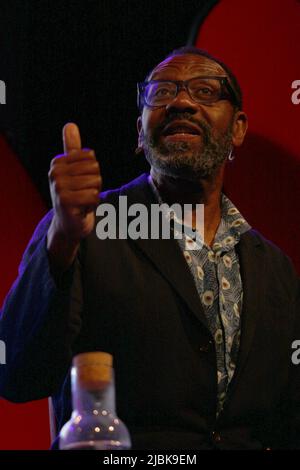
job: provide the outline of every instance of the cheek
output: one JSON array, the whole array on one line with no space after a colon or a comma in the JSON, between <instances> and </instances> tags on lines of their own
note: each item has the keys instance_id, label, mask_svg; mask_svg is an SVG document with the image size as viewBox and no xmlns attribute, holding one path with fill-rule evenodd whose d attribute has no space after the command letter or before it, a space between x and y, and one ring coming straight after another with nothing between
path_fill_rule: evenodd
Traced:
<instances>
[{"instance_id":1,"label":"cheek","mask_svg":"<svg viewBox=\"0 0 300 470\"><path fill-rule=\"evenodd\" d=\"M232 129L232 121L227 116L225 119L224 115L222 118L210 119L212 120L208 123L211 127L211 131L213 138L217 138L225 134L230 130Z\"/></svg>"},{"instance_id":2,"label":"cheek","mask_svg":"<svg viewBox=\"0 0 300 470\"><path fill-rule=\"evenodd\" d=\"M161 109L160 111L159 109L155 110L150 110L146 108L145 108L142 115L142 127L145 133L151 132L154 129L159 125L161 124L164 118L164 114Z\"/></svg>"},{"instance_id":3,"label":"cheek","mask_svg":"<svg viewBox=\"0 0 300 470\"><path fill-rule=\"evenodd\" d=\"M228 130L229 126L232 126L233 112L230 104L228 103L219 102L212 107L208 109L206 113L205 118L207 122L211 127L213 135L218 135L222 134Z\"/></svg>"}]
</instances>

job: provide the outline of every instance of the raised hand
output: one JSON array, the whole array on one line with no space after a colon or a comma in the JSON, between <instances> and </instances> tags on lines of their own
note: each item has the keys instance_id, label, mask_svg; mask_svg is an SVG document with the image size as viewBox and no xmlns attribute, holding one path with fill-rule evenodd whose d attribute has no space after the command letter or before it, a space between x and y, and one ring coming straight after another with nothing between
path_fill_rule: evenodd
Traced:
<instances>
[{"instance_id":1,"label":"raised hand","mask_svg":"<svg viewBox=\"0 0 300 470\"><path fill-rule=\"evenodd\" d=\"M72 262L79 246L80 241L84 238L93 230L95 222L94 208L99 204L99 195L102 185L100 169L93 150L81 149L81 140L79 130L76 124L69 123L64 126L63 131L64 154L56 157L52 160L49 173L49 184L54 213L53 219L48 232L48 249L56 264L66 267Z\"/></svg>"}]
</instances>

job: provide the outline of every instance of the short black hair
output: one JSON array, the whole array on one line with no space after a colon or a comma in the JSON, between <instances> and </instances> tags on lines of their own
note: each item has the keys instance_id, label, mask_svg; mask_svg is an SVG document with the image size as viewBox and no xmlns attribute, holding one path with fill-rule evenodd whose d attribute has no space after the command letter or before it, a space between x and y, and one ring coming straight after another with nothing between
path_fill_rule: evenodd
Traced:
<instances>
[{"instance_id":1,"label":"short black hair","mask_svg":"<svg viewBox=\"0 0 300 470\"><path fill-rule=\"evenodd\" d=\"M163 60L163 61L171 57L183 55L187 54L198 55L209 59L219 64L224 70L228 76L231 85L235 93L236 97L236 105L237 109L241 110L243 103L243 98L241 88L236 77L227 65L217 58L205 50L192 46L184 46L171 51ZM148 81L153 71L157 67L154 67L148 74L145 81Z\"/></svg>"}]
</instances>

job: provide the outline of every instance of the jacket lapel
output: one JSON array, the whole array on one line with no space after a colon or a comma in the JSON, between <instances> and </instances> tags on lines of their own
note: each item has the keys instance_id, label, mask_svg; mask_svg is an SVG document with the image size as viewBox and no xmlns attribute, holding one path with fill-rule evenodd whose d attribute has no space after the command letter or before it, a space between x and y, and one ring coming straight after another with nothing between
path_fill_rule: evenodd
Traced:
<instances>
[{"instance_id":1,"label":"jacket lapel","mask_svg":"<svg viewBox=\"0 0 300 470\"><path fill-rule=\"evenodd\" d=\"M176 240L169 240L159 239L155 240L147 239L138 239L136 240L131 240L155 266L172 286L193 313L202 323L208 330L207 322L193 278L183 254ZM148 175L144 174L121 189L120 195L127 195L128 206L137 202L146 205L149 215L151 204L158 204L148 182Z\"/></svg>"},{"instance_id":2,"label":"jacket lapel","mask_svg":"<svg viewBox=\"0 0 300 470\"><path fill-rule=\"evenodd\" d=\"M254 230L250 230L242 235L239 243L237 246L237 250L239 257L241 275L243 287L243 304L241 316L241 335L239 356L234 376L229 388L227 399L229 398L239 380L246 363L251 347L255 332L261 313L264 309L265 295L265 255L263 247L257 235Z\"/></svg>"},{"instance_id":3,"label":"jacket lapel","mask_svg":"<svg viewBox=\"0 0 300 470\"><path fill-rule=\"evenodd\" d=\"M229 388L228 395L230 395L244 368L252 343L260 313L264 310L265 288L265 254L259 238L253 229L241 235L237 250L239 256L241 275L243 287L243 305L241 319L241 336L239 357L234 377ZM193 278L178 244L175 240L163 240L139 239L132 241L156 267L184 301L192 312L203 324L208 329L207 322ZM149 215L151 204L157 202L148 182L148 174L143 174L132 182L121 188L120 195L127 195L128 204L141 203L147 207Z\"/></svg>"},{"instance_id":4,"label":"jacket lapel","mask_svg":"<svg viewBox=\"0 0 300 470\"><path fill-rule=\"evenodd\" d=\"M261 241L253 229L241 235L237 250L239 256L241 275L243 287L243 305L241 319L241 332L240 351L235 374L228 391L229 398L238 381L245 365L249 354L259 317L264 308L265 290L265 255ZM132 241L155 266L172 286L196 317L208 329L207 321L201 303L192 275L176 240L163 240L140 239ZM132 182L121 188L120 195L127 195L128 204L141 203L147 207L149 215L151 204L157 202L148 182L148 174L143 174Z\"/></svg>"},{"instance_id":5,"label":"jacket lapel","mask_svg":"<svg viewBox=\"0 0 300 470\"><path fill-rule=\"evenodd\" d=\"M144 240L140 239L135 241L137 245L152 262L184 301L197 318L208 328L207 322L193 278L178 244L175 240Z\"/></svg>"}]
</instances>

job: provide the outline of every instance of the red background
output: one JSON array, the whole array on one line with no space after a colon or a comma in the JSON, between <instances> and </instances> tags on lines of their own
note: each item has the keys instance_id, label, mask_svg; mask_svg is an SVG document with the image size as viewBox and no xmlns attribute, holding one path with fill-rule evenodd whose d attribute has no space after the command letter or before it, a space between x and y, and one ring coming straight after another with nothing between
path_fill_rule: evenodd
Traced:
<instances>
[{"instance_id":1,"label":"red background","mask_svg":"<svg viewBox=\"0 0 300 470\"><path fill-rule=\"evenodd\" d=\"M0 135L0 154L1 158L0 173L1 187L0 191L1 197L0 211L1 229L0 257L1 261L0 304L17 275L17 269L23 252L37 223L46 211L45 206L27 174L5 140ZM47 400L38 401L26 404L14 404L0 399L0 449L48 449L50 444L48 412L48 405Z\"/></svg>"}]
</instances>

